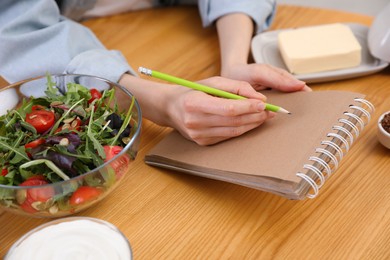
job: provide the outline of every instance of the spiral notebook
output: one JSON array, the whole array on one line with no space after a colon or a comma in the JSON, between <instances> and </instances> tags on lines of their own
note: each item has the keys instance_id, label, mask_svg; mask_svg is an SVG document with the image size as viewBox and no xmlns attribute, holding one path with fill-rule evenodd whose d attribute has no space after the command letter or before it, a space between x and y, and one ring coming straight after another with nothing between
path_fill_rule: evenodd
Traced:
<instances>
[{"instance_id":1,"label":"spiral notebook","mask_svg":"<svg viewBox=\"0 0 390 260\"><path fill-rule=\"evenodd\" d=\"M370 119L374 106L359 93L340 91L325 91L281 93L271 91L263 92L268 98L267 102L279 105L292 112L292 115L279 114L259 127L240 136L211 146L200 146L184 138L174 130L166 136L145 155L145 163L156 166L209 178L233 183L277 194L292 199L298 200L316 197L328 178L336 172L344 156L351 148L352 144L356 142Z\"/></svg>"}]
</instances>

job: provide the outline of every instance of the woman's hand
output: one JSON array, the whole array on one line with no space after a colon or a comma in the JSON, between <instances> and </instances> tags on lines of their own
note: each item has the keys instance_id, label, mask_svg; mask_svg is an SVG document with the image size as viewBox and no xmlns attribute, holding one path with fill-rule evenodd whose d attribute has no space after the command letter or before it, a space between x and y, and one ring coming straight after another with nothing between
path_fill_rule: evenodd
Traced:
<instances>
[{"instance_id":1,"label":"woman's hand","mask_svg":"<svg viewBox=\"0 0 390 260\"><path fill-rule=\"evenodd\" d=\"M237 100L228 99L212 96L208 94L181 86L160 83L139 78L126 74L121 79L119 83L129 89L137 98L141 106L144 117L160 125L174 128L182 134L186 138L195 142L200 145L211 145L240 135L252 129L257 127L275 115L273 112L264 111L265 103L264 105L265 97L261 94L255 91L249 83L218 77L209 78L201 81L202 84L217 88L240 95L247 97L247 99Z\"/></svg>"},{"instance_id":2,"label":"woman's hand","mask_svg":"<svg viewBox=\"0 0 390 260\"><path fill-rule=\"evenodd\" d=\"M312 91L304 82L297 79L291 74L284 70L270 65L264 64L247 64L243 63L241 64L236 64L225 66L224 70L221 72L222 76L232 79L238 80L245 81L251 84L253 88L259 91L265 89L270 88L285 92L304 91Z\"/></svg>"},{"instance_id":3,"label":"woman's hand","mask_svg":"<svg viewBox=\"0 0 390 260\"><path fill-rule=\"evenodd\" d=\"M221 76L236 80L245 81L252 85L257 90L261 90L267 88L275 89L286 92L299 91L303 90L310 91L304 82L298 80L292 75L286 71L266 64L248 64L248 58L250 50L250 45L254 30L254 25L252 19L247 15L243 13L232 13L221 17L216 21L217 26L221 55Z\"/></svg>"},{"instance_id":4,"label":"woman's hand","mask_svg":"<svg viewBox=\"0 0 390 260\"><path fill-rule=\"evenodd\" d=\"M168 107L168 113L170 116L170 125L179 131L185 137L196 142L200 145L208 145L217 143L230 138L238 136L252 129L257 127L275 115L272 112L264 111L265 103L264 105L265 97L253 89L251 85L246 82L232 80L220 77L213 77L200 82L203 84L247 97L249 99L238 100L234 100L211 96L202 92L189 89L179 86L175 92L175 96L171 100Z\"/></svg>"}]
</instances>

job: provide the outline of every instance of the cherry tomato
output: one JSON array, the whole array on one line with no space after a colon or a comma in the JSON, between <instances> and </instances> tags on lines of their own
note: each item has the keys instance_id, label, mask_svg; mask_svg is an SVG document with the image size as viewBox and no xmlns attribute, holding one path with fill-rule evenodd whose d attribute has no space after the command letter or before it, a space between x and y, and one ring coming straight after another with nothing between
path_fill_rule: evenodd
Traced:
<instances>
[{"instance_id":1,"label":"cherry tomato","mask_svg":"<svg viewBox=\"0 0 390 260\"><path fill-rule=\"evenodd\" d=\"M21 204L21 208L25 210L27 212L33 213L37 211L33 206L32 208L32 203L37 202L45 202L49 199L53 197L55 194L54 188L50 187L43 187L41 188L34 188L28 189L26 190L25 199ZM19 185L20 186L39 186L43 185L48 184L44 176L38 175L29 178Z\"/></svg>"},{"instance_id":2,"label":"cherry tomato","mask_svg":"<svg viewBox=\"0 0 390 260\"><path fill-rule=\"evenodd\" d=\"M91 89L90 90L91 97L88 101L89 104L93 102L94 100L99 99L103 96L102 95L97 89L93 88Z\"/></svg>"},{"instance_id":3,"label":"cherry tomato","mask_svg":"<svg viewBox=\"0 0 390 260\"><path fill-rule=\"evenodd\" d=\"M41 105L33 105L32 107L32 111L39 110L45 110L45 107Z\"/></svg>"},{"instance_id":4,"label":"cherry tomato","mask_svg":"<svg viewBox=\"0 0 390 260\"><path fill-rule=\"evenodd\" d=\"M30 124L35 128L38 133L43 133L48 130L54 125L55 117L54 113L52 111L42 110L33 110L32 112L27 114L26 117L26 122Z\"/></svg>"},{"instance_id":5,"label":"cherry tomato","mask_svg":"<svg viewBox=\"0 0 390 260\"><path fill-rule=\"evenodd\" d=\"M49 199L55 195L54 190L52 187L46 187L42 188L38 188L28 189L27 192L27 197L31 198L34 201L46 202ZM44 176L38 175L37 176L33 176L29 178L19 185L20 186L38 186L48 184Z\"/></svg>"},{"instance_id":6,"label":"cherry tomato","mask_svg":"<svg viewBox=\"0 0 390 260\"><path fill-rule=\"evenodd\" d=\"M29 148L34 148L40 145L45 143L45 139L41 138L40 138L36 140L35 140L24 145L24 146L26 149Z\"/></svg>"},{"instance_id":7,"label":"cherry tomato","mask_svg":"<svg viewBox=\"0 0 390 260\"><path fill-rule=\"evenodd\" d=\"M7 168L2 168L0 176L1 174L1 176L5 176L9 173L8 172Z\"/></svg>"},{"instance_id":8,"label":"cherry tomato","mask_svg":"<svg viewBox=\"0 0 390 260\"><path fill-rule=\"evenodd\" d=\"M105 161L109 161L110 160L122 151L123 148L119 146L111 146L107 145L103 147L106 155L106 157Z\"/></svg>"},{"instance_id":9,"label":"cherry tomato","mask_svg":"<svg viewBox=\"0 0 390 260\"><path fill-rule=\"evenodd\" d=\"M30 213L34 213L38 211L34 208L33 208L31 204L32 202L27 201L27 198L20 206L24 211Z\"/></svg>"},{"instance_id":10,"label":"cherry tomato","mask_svg":"<svg viewBox=\"0 0 390 260\"><path fill-rule=\"evenodd\" d=\"M74 205L73 206L81 204L92 200L97 199L102 192L102 190L98 188L94 187L86 186L80 186L72 195L69 202L70 202L70 205Z\"/></svg>"},{"instance_id":11,"label":"cherry tomato","mask_svg":"<svg viewBox=\"0 0 390 260\"><path fill-rule=\"evenodd\" d=\"M47 182L44 176L40 175L33 175L27 179L21 184L18 186L31 186L47 184ZM39 184L42 183L44 184Z\"/></svg>"},{"instance_id":12,"label":"cherry tomato","mask_svg":"<svg viewBox=\"0 0 390 260\"><path fill-rule=\"evenodd\" d=\"M110 165L114 170L118 178L122 176L128 169L130 161L129 155L125 154L124 154L110 163ZM123 148L119 146L109 146L107 145L103 147L105 152L106 158L104 161L106 162L110 160L121 152Z\"/></svg>"},{"instance_id":13,"label":"cherry tomato","mask_svg":"<svg viewBox=\"0 0 390 260\"><path fill-rule=\"evenodd\" d=\"M25 149L34 148L40 145L45 143L45 139L41 138L38 139L24 145ZM32 159L32 156L27 150L26 153L30 159L31 157Z\"/></svg>"}]
</instances>

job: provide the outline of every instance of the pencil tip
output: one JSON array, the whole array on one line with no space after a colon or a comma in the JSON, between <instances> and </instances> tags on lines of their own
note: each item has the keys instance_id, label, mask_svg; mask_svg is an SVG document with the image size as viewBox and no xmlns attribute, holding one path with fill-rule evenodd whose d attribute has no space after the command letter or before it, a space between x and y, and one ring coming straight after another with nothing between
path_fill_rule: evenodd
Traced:
<instances>
[{"instance_id":1,"label":"pencil tip","mask_svg":"<svg viewBox=\"0 0 390 260\"><path fill-rule=\"evenodd\" d=\"M283 108L279 108L278 112L280 112L286 114L290 114L291 116L291 112Z\"/></svg>"}]
</instances>

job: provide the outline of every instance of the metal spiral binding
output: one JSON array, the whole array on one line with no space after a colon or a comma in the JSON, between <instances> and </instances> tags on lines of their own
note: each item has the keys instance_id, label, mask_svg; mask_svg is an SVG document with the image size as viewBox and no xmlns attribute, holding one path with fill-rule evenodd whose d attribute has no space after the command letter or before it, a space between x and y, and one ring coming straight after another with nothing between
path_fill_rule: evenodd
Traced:
<instances>
[{"instance_id":1,"label":"metal spiral binding","mask_svg":"<svg viewBox=\"0 0 390 260\"><path fill-rule=\"evenodd\" d=\"M345 128L341 126L335 125L337 126L333 126L332 129L334 130L338 130L346 134L349 138L350 142L350 145L351 147L354 141L354 138L352 133Z\"/></svg>"},{"instance_id":2,"label":"metal spiral binding","mask_svg":"<svg viewBox=\"0 0 390 260\"><path fill-rule=\"evenodd\" d=\"M317 162L318 163L323 166L323 167L326 171L327 175L326 178L329 178L332 173L331 167L330 167L328 163L324 162L326 161L320 158L315 156L312 156L308 159L311 161Z\"/></svg>"},{"instance_id":3,"label":"metal spiral binding","mask_svg":"<svg viewBox=\"0 0 390 260\"><path fill-rule=\"evenodd\" d=\"M368 111L360 107L356 106L350 106L350 108L359 110L360 111L365 115L368 121L372 120L371 119L371 116Z\"/></svg>"},{"instance_id":4,"label":"metal spiral binding","mask_svg":"<svg viewBox=\"0 0 390 260\"><path fill-rule=\"evenodd\" d=\"M339 139L343 144L346 150L346 152L348 152L350 148L350 146L348 142L344 137L339 134L333 133L329 133L328 132L327 137L333 137Z\"/></svg>"},{"instance_id":5,"label":"metal spiral binding","mask_svg":"<svg viewBox=\"0 0 390 260\"><path fill-rule=\"evenodd\" d=\"M321 142L321 145L327 145L332 147L336 150L338 155L339 161L341 161L344 155L344 153L339 145L335 144L335 143L328 140L325 140Z\"/></svg>"},{"instance_id":6,"label":"metal spiral binding","mask_svg":"<svg viewBox=\"0 0 390 260\"><path fill-rule=\"evenodd\" d=\"M321 171L316 167L310 164L306 164L302 167L305 169L313 171L317 176L319 178L320 182L318 185L319 190L323 185L325 182L325 177L322 173L322 171Z\"/></svg>"},{"instance_id":7,"label":"metal spiral binding","mask_svg":"<svg viewBox=\"0 0 390 260\"><path fill-rule=\"evenodd\" d=\"M353 122L347 120L343 118L342 118L338 120L339 122L347 125L351 127L351 128L354 132L355 134L355 138L357 138L359 136L360 132L356 125L352 123Z\"/></svg>"},{"instance_id":8,"label":"metal spiral binding","mask_svg":"<svg viewBox=\"0 0 390 260\"><path fill-rule=\"evenodd\" d=\"M345 112L344 115L346 115L352 118L353 118L359 123L360 127L360 132L363 131L363 130L365 126L365 124L363 120L356 115L349 112Z\"/></svg>"},{"instance_id":9,"label":"metal spiral binding","mask_svg":"<svg viewBox=\"0 0 390 260\"><path fill-rule=\"evenodd\" d=\"M306 196L311 199L317 197L319 193L319 188L316 182L311 178L307 175L303 173L299 172L295 174L297 175L297 176L302 178L304 180L310 185L313 190L313 194L307 194Z\"/></svg>"},{"instance_id":10,"label":"metal spiral binding","mask_svg":"<svg viewBox=\"0 0 390 260\"><path fill-rule=\"evenodd\" d=\"M302 165L304 171L296 173L296 176L300 177L309 185L308 188L312 190L312 194L308 192L306 196L309 198L315 198L319 193L319 191L326 181L337 169L340 162L368 123L371 119L371 115L375 109L372 103L362 98L355 98L354 100L362 106L354 105L349 105L349 111L342 113L346 118L340 118L337 122L341 125L334 125L331 132L326 135L327 139L320 143L322 147L318 147L314 150L317 156L310 156L309 159L310 163Z\"/></svg>"},{"instance_id":11,"label":"metal spiral binding","mask_svg":"<svg viewBox=\"0 0 390 260\"><path fill-rule=\"evenodd\" d=\"M330 160L334 166L334 171L336 171L337 170L339 165L339 161L335 155L328 150L327 150L323 148L316 148L316 153L317 153L328 156Z\"/></svg>"},{"instance_id":12,"label":"metal spiral binding","mask_svg":"<svg viewBox=\"0 0 390 260\"><path fill-rule=\"evenodd\" d=\"M366 105L370 110L370 113L372 113L376 110L375 109L374 105L365 99L361 98L355 98L354 100L361 103Z\"/></svg>"}]
</instances>

